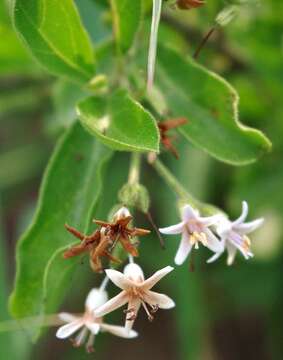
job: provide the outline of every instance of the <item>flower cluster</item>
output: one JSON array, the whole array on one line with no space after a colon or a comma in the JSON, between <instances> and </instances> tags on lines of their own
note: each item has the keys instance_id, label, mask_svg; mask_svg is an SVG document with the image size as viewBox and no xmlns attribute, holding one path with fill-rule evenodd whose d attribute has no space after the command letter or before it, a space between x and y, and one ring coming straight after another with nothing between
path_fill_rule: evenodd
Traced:
<instances>
[{"instance_id":1,"label":"flower cluster","mask_svg":"<svg viewBox=\"0 0 283 360\"><path fill-rule=\"evenodd\" d=\"M67 313L60 313L59 317L65 324L59 328L56 334L57 338L62 339L68 338L77 333L73 341L73 346L80 346L86 341L86 348L88 352L93 351L94 338L100 332L107 332L123 338L131 339L139 335L132 329L140 309L143 308L149 320L152 321L158 309L170 309L176 306L174 301L166 295L151 290L161 279L172 271L173 267L167 266L156 272L150 277L145 279L142 268L134 262L134 257L138 257L137 241L136 237L146 235L151 231L130 226L133 217L126 207L122 207L114 216L111 222L94 220L98 228L89 236L68 225L65 225L67 230L81 242L69 248L64 254L64 258L68 258L88 252L90 256L90 264L93 270L97 272L103 271L102 258L116 263L121 263L121 259L114 256L113 251L119 242L128 256L129 262L122 272L109 268L105 270L106 276L99 289L92 289L86 298L85 311L82 315L75 315ZM181 234L181 241L174 260L177 265L182 265L193 249L198 249L201 244L214 253L206 262L211 263L220 257L227 248L229 266L233 263L238 249L246 259L253 256L250 247L251 243L247 235L258 228L263 223L263 219L259 219L249 222L245 222L248 214L248 203L242 202L242 213L239 218L234 221L230 221L227 216L220 212L207 217L201 215L197 209L188 204L181 209L181 223L159 229L160 233L170 235ZM147 91L151 92L153 85L156 54L158 26L161 14L162 0L153 0L153 10L148 65ZM177 118L158 123L161 141L164 147L171 152L178 159L178 153L172 142L173 138L168 135L169 131L187 123L187 119ZM125 322L123 326L111 325L104 323L103 317L112 312L124 306ZM205 2L201 0L175 0L171 3L177 8L185 10L202 6ZM121 291L109 300L105 290L108 280L118 287ZM152 163L157 162L156 155L150 159ZM138 183L136 172L134 186ZM175 182L170 175L170 183ZM159 171L164 173L159 164Z\"/></svg>"},{"instance_id":2,"label":"flower cluster","mask_svg":"<svg viewBox=\"0 0 283 360\"><path fill-rule=\"evenodd\" d=\"M120 241L124 248L129 254L129 262L122 272L110 268L105 270L106 277L99 289L95 288L90 291L85 302L85 312L80 315L65 313L60 313L58 316L65 324L59 328L56 334L57 338L64 339L78 333L72 342L75 347L82 345L90 332L86 345L87 351L92 353L95 336L100 332L108 332L117 336L130 339L135 338L138 334L132 329L140 308L144 309L149 320L153 320L155 312L159 309L172 309L175 305L174 301L166 295L151 290L161 279L172 271L173 267L167 266L156 272L146 280L142 268L134 262L133 257L139 253L130 240L135 235L145 235L149 231L136 228L129 228L128 225L132 218L128 209L123 206L114 216L112 222L94 221L100 226L100 230L96 230L94 234L87 236L82 235L72 228L67 228L71 233L80 238L82 243L69 249L67 253L73 256L82 252L76 250L81 246L85 247L84 251L92 251L102 242L104 237L110 237L110 244L113 248L113 240ZM181 241L175 259L177 265L182 265L193 248L198 250L200 243L215 253L207 262L213 262L227 249L229 266L233 263L237 248L246 259L253 256L250 247L250 241L247 234L255 230L263 223L263 219L259 219L249 222L245 222L248 212L248 203L242 202L242 213L238 219L231 221L221 213L206 217L202 217L198 210L189 205L183 207L181 213L181 222L175 225L159 229L162 234L181 234ZM104 323L103 317L113 311L125 306L125 322L124 326L111 325ZM109 280L122 291L109 300L105 288ZM112 261L112 256L108 247L107 255Z\"/></svg>"},{"instance_id":3,"label":"flower cluster","mask_svg":"<svg viewBox=\"0 0 283 360\"><path fill-rule=\"evenodd\" d=\"M223 252L227 249L228 255L227 265L232 265L236 254L237 249L241 252L246 259L252 257L253 255L250 249L250 240L247 235L261 226L264 220L262 218L249 222L245 222L248 212L248 204L244 201L242 204L242 213L238 219L234 221L230 221L224 214L218 214L208 217L202 217L197 210L189 205L184 206L182 210L182 221L175 225L160 229L160 233L172 235L177 234L182 234L181 241L175 259L176 265L181 265L186 259L193 248L198 249L200 243L208 248L215 253L207 262L210 263L219 258Z\"/></svg>"}]
</instances>

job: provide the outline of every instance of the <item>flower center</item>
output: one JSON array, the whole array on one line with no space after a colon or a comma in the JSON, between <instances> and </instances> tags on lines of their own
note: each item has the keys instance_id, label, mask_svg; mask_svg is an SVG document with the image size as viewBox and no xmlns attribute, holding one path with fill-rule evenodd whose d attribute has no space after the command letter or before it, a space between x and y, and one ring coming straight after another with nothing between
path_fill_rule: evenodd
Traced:
<instances>
[{"instance_id":1,"label":"flower center","mask_svg":"<svg viewBox=\"0 0 283 360\"><path fill-rule=\"evenodd\" d=\"M249 238L245 235L241 236L241 235L233 231L232 231L230 235L230 238L232 241L236 246L240 246L245 252L249 252L250 250L251 243Z\"/></svg>"},{"instance_id":2,"label":"flower center","mask_svg":"<svg viewBox=\"0 0 283 360\"><path fill-rule=\"evenodd\" d=\"M153 305L148 303L144 300L144 296L145 294L144 290L138 287L133 287L128 290L128 291L130 298L138 298L140 301L148 317L148 321L153 321L154 317L152 314L156 312L159 308L157 304ZM135 320L137 314L135 309L131 308L130 308L124 312L128 315L127 318L128 321L132 321Z\"/></svg>"},{"instance_id":3,"label":"flower center","mask_svg":"<svg viewBox=\"0 0 283 360\"><path fill-rule=\"evenodd\" d=\"M190 220L186 225L186 229L189 235L189 240L192 246L196 246L195 247L197 250L199 246L199 242L203 244L205 246L207 246L208 242L207 241L207 236L205 232L203 231L203 227L201 224L194 220Z\"/></svg>"}]
</instances>

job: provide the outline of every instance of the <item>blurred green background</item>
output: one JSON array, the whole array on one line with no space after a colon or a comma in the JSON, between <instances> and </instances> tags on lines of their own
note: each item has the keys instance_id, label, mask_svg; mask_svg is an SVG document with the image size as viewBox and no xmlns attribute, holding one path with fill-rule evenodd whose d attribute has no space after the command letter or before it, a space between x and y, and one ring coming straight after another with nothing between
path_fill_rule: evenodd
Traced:
<instances>
[{"instance_id":1,"label":"blurred green background","mask_svg":"<svg viewBox=\"0 0 283 360\"><path fill-rule=\"evenodd\" d=\"M238 216L243 198L251 205L251 218L265 216L265 226L252 237L255 258L245 263L238 255L234 267L227 268L224 257L209 267L205 262L210 253L203 249L195 254L195 272L190 272L188 263L175 270L175 276L164 280L159 289L176 299L177 308L169 312L160 311L153 323L148 323L144 313L139 316L136 327L140 334L138 340L128 341L102 335L96 338L96 355L86 355L83 349L73 349L69 343L55 339L55 329L48 330L38 343L33 344L23 331L0 333L1 358L18 359L78 359L95 358L105 360L115 357L119 359L190 359L194 360L283 359L283 292L282 279L283 253L282 249L283 181L282 153L283 147L283 108L282 104L283 84L283 3L277 0L251 1L227 27L217 30L200 55L199 61L225 78L236 88L240 96L240 117L244 124L252 125L264 131L273 143L273 151L255 164L242 167L234 167L218 162L194 147L177 141L177 147L182 157L176 162L169 153L164 153L161 157L190 191L201 199L223 208L234 217ZM15 270L15 243L30 221L35 208L41 177L57 138L75 117L74 104L84 94L75 86L49 76L37 66L23 48L12 27L6 8L6 2L1 0L0 5L0 245L0 320L8 320L7 299L12 289ZM185 54L192 54L204 35L211 27L218 12L231 1L207 0L206 7L186 12L164 11L160 34ZM158 177L149 166L145 164L141 181L149 188L152 199L152 213L158 225L163 226L177 221L176 197ZM76 0L84 22L94 40L100 42L111 36L109 17L103 1ZM177 247L177 239L166 238L166 250L162 251L155 236L142 241L140 262L148 275L160 267L171 263ZM128 175L128 155L117 153L108 168L106 200L97 217L107 217L107 211L117 202L116 194ZM77 271L63 310L79 312L89 288L98 281L84 263ZM115 314L108 318L121 323L123 314ZM147 226L146 219L140 216L137 223Z\"/></svg>"}]
</instances>

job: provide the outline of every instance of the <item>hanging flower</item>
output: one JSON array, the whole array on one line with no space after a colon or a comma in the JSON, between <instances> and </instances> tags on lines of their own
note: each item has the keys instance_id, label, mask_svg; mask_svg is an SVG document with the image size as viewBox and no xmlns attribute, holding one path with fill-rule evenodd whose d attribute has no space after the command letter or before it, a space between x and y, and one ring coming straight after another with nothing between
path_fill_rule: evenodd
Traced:
<instances>
[{"instance_id":1,"label":"hanging flower","mask_svg":"<svg viewBox=\"0 0 283 360\"><path fill-rule=\"evenodd\" d=\"M216 225L216 232L220 237L223 244L223 249L221 252L217 252L206 262L210 263L218 259L226 248L228 253L227 264L232 265L234 261L236 255L237 249L241 252L246 260L254 256L250 249L251 244L250 240L246 235L252 232L262 225L264 220L263 218L257 219L253 221L244 223L248 214L248 206L247 202L243 201L242 206L242 213L238 219L232 222L225 217L221 217Z\"/></svg>"},{"instance_id":2,"label":"hanging flower","mask_svg":"<svg viewBox=\"0 0 283 360\"><path fill-rule=\"evenodd\" d=\"M77 347L81 346L85 340L90 331L90 335L86 343L86 348L88 352L94 352L93 344L95 336L101 331L112 333L114 335L125 338L133 338L137 336L137 333L133 330L129 331L120 326L110 325L103 323L103 319L95 314L95 309L107 302L107 295L106 291L95 288L91 290L86 299L85 306L85 313L81 315L75 315L67 313L61 313L57 315L61 320L67 323L58 329L56 335L57 338L62 339L68 338L78 331L79 332L75 339L72 341L74 346Z\"/></svg>"},{"instance_id":3,"label":"hanging flower","mask_svg":"<svg viewBox=\"0 0 283 360\"><path fill-rule=\"evenodd\" d=\"M96 311L97 316L102 316L119 308L128 303L128 307L125 311L126 315L126 322L125 327L129 330L131 329L137 316L140 306L142 306L146 312L149 320L153 321L153 315L159 308L164 309L169 309L174 307L175 305L174 301L166 295L151 291L151 288L166 275L174 269L170 265L156 272L149 278L145 281L143 272L140 266L134 263L130 263L124 268L124 273L111 269L106 270L107 275L115 285L122 289L122 292L98 308Z\"/></svg>"},{"instance_id":4,"label":"hanging flower","mask_svg":"<svg viewBox=\"0 0 283 360\"><path fill-rule=\"evenodd\" d=\"M160 228L159 231L164 234L174 235L175 234L182 234L181 241L177 253L175 257L175 263L179 265L183 264L193 247L197 250L199 247L199 243L207 247L211 250L215 252L219 252L223 250L223 246L217 238L212 232L209 227L215 224L219 218L219 215L215 215L210 217L201 217L198 211L194 209L189 205L185 205L182 210L182 220L180 223L164 228Z\"/></svg>"}]
</instances>

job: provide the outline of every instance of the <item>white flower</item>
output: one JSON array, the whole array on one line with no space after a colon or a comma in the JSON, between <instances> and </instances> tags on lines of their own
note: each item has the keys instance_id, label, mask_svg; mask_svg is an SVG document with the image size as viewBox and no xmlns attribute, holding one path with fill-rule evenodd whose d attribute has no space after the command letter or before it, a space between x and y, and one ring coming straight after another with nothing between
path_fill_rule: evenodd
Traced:
<instances>
[{"instance_id":1,"label":"white flower","mask_svg":"<svg viewBox=\"0 0 283 360\"><path fill-rule=\"evenodd\" d=\"M217 238L208 227L215 224L218 220L220 215L216 215L209 217L201 217L198 211L194 209L189 205L185 205L182 210L182 221L175 225L164 228L160 228L159 231L164 234L170 234L168 235L178 234L182 233L182 237L175 259L175 264L180 265L185 261L191 250L194 245L197 250L200 242L211 250L215 252L219 252L223 250L223 246Z\"/></svg>"},{"instance_id":2,"label":"white flower","mask_svg":"<svg viewBox=\"0 0 283 360\"><path fill-rule=\"evenodd\" d=\"M246 259L253 257L253 255L250 249L250 239L245 235L252 232L262 225L264 219L262 218L249 222L244 222L248 214L248 206L247 202L243 201L242 204L242 213L238 219L232 222L225 217L221 217L216 227L216 232L220 237L224 247L223 251L215 253L207 262L210 263L214 261L219 258L226 248L228 253L227 264L231 266L235 259L237 248L241 252Z\"/></svg>"},{"instance_id":3,"label":"white flower","mask_svg":"<svg viewBox=\"0 0 283 360\"><path fill-rule=\"evenodd\" d=\"M115 285L122 289L122 292L97 309L95 313L99 316L102 316L128 303L128 309L125 311L127 315L126 320L126 327L129 331L131 329L140 307L142 305L148 316L149 320L153 319L152 313L158 310L158 308L169 309L175 306L174 301L167 296L150 290L151 288L166 275L174 269L170 265L156 272L149 278L145 281L143 272L139 265L131 263L124 268L124 273L111 269L106 270L107 275Z\"/></svg>"},{"instance_id":4,"label":"white flower","mask_svg":"<svg viewBox=\"0 0 283 360\"><path fill-rule=\"evenodd\" d=\"M85 340L89 331L90 331L90 335L86 345L87 351L89 352L93 351L93 344L95 336L101 331L105 331L124 338L133 338L137 336L137 333L133 330L129 332L124 327L105 324L102 320L102 317L98 317L95 313L95 309L107 302L107 295L106 291L95 288L90 291L87 297L85 304L85 313L81 315L75 315L67 313L62 313L58 314L58 317L67 324L62 326L57 330L56 337L60 339L64 339L69 337L79 330L80 330L78 334L73 342L74 346L80 346Z\"/></svg>"}]
</instances>

